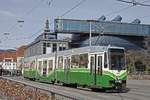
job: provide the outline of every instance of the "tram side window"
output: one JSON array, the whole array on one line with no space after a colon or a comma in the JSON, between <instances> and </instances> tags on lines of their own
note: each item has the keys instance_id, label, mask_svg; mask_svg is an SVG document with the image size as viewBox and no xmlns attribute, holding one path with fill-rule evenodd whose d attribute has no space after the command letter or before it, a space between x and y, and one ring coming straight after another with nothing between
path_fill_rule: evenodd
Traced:
<instances>
[{"instance_id":1,"label":"tram side window","mask_svg":"<svg viewBox=\"0 0 150 100\"><path fill-rule=\"evenodd\" d=\"M27 68L30 68L29 62L27 62L26 65Z\"/></svg>"},{"instance_id":2,"label":"tram side window","mask_svg":"<svg viewBox=\"0 0 150 100\"><path fill-rule=\"evenodd\" d=\"M80 58L80 56L78 55L72 55L71 58L71 68L79 68Z\"/></svg>"},{"instance_id":3,"label":"tram side window","mask_svg":"<svg viewBox=\"0 0 150 100\"><path fill-rule=\"evenodd\" d=\"M25 65L23 61L20 65L20 67L21 69L25 67Z\"/></svg>"},{"instance_id":4,"label":"tram side window","mask_svg":"<svg viewBox=\"0 0 150 100\"><path fill-rule=\"evenodd\" d=\"M32 67L32 62L30 60L29 65L30 70Z\"/></svg>"},{"instance_id":5,"label":"tram side window","mask_svg":"<svg viewBox=\"0 0 150 100\"><path fill-rule=\"evenodd\" d=\"M46 75L47 71L47 60L43 61L43 75Z\"/></svg>"},{"instance_id":6,"label":"tram side window","mask_svg":"<svg viewBox=\"0 0 150 100\"><path fill-rule=\"evenodd\" d=\"M70 57L67 57L67 65L69 69L71 65L71 61Z\"/></svg>"},{"instance_id":7,"label":"tram side window","mask_svg":"<svg viewBox=\"0 0 150 100\"><path fill-rule=\"evenodd\" d=\"M91 56L90 61L90 71L92 74L93 71L94 65L95 61L94 63L95 60L93 56Z\"/></svg>"},{"instance_id":8,"label":"tram side window","mask_svg":"<svg viewBox=\"0 0 150 100\"><path fill-rule=\"evenodd\" d=\"M63 57L61 56L59 57L58 58L58 68L63 68Z\"/></svg>"},{"instance_id":9,"label":"tram side window","mask_svg":"<svg viewBox=\"0 0 150 100\"><path fill-rule=\"evenodd\" d=\"M41 71L42 63L42 61L39 61L38 63L38 67L39 73Z\"/></svg>"},{"instance_id":10,"label":"tram side window","mask_svg":"<svg viewBox=\"0 0 150 100\"><path fill-rule=\"evenodd\" d=\"M98 67L102 67L102 56L98 56Z\"/></svg>"},{"instance_id":11,"label":"tram side window","mask_svg":"<svg viewBox=\"0 0 150 100\"><path fill-rule=\"evenodd\" d=\"M53 60L49 60L48 71L48 72L52 71L53 65Z\"/></svg>"},{"instance_id":12,"label":"tram side window","mask_svg":"<svg viewBox=\"0 0 150 100\"><path fill-rule=\"evenodd\" d=\"M23 67L24 69L28 69L29 68L28 63L29 62L24 62Z\"/></svg>"},{"instance_id":13,"label":"tram side window","mask_svg":"<svg viewBox=\"0 0 150 100\"><path fill-rule=\"evenodd\" d=\"M30 67L30 68L34 68L35 66L35 61L32 61Z\"/></svg>"},{"instance_id":14,"label":"tram side window","mask_svg":"<svg viewBox=\"0 0 150 100\"><path fill-rule=\"evenodd\" d=\"M88 54L80 54L80 61L79 65L80 63L79 67L82 68L87 68L88 66Z\"/></svg>"}]
</instances>

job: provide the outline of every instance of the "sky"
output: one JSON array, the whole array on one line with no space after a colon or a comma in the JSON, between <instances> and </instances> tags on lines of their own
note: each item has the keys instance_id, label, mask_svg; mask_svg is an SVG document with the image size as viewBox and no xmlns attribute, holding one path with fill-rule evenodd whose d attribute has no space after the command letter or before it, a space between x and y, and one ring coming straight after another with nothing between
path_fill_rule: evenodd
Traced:
<instances>
[{"instance_id":1,"label":"sky","mask_svg":"<svg viewBox=\"0 0 150 100\"><path fill-rule=\"evenodd\" d=\"M46 18L47 19L49 19L50 23L50 29L54 31L54 19L57 18L70 9L76 5L83 0L0 0L0 49L13 49L17 48L22 45L26 45L30 43L40 34L41 34L44 28ZM84 19L82 20L91 19L97 19L101 16L104 15L106 16L106 20L111 20L118 15L122 16L122 22L126 22L129 23L133 21L134 19L138 18L140 19L142 24L150 24L150 7L145 7L137 5L138 6L129 7L133 5L120 2L116 0L84 0L81 5L72 10L61 18L78 19ZM139 2L144 2L144 4L150 4L150 0L135 0ZM21 20L25 21L22 23L18 23L18 21L22 21ZM126 0L129 1L131 0Z\"/></svg>"}]
</instances>

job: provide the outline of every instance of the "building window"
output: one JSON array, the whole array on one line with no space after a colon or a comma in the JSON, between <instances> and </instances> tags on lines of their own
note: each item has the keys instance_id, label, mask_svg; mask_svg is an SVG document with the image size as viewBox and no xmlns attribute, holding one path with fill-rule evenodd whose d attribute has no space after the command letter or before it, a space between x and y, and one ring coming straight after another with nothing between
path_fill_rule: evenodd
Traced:
<instances>
[{"instance_id":1,"label":"building window","mask_svg":"<svg viewBox=\"0 0 150 100\"><path fill-rule=\"evenodd\" d=\"M46 43L43 43L43 46L46 47Z\"/></svg>"},{"instance_id":2,"label":"building window","mask_svg":"<svg viewBox=\"0 0 150 100\"><path fill-rule=\"evenodd\" d=\"M62 50L66 50L66 47L62 47Z\"/></svg>"},{"instance_id":3,"label":"building window","mask_svg":"<svg viewBox=\"0 0 150 100\"><path fill-rule=\"evenodd\" d=\"M44 34L44 39L47 39L47 34Z\"/></svg>"},{"instance_id":4,"label":"building window","mask_svg":"<svg viewBox=\"0 0 150 100\"><path fill-rule=\"evenodd\" d=\"M55 42L53 45L53 51L54 53L57 49L57 44Z\"/></svg>"},{"instance_id":5,"label":"building window","mask_svg":"<svg viewBox=\"0 0 150 100\"><path fill-rule=\"evenodd\" d=\"M51 46L50 43L47 43L47 47L50 47Z\"/></svg>"},{"instance_id":6,"label":"building window","mask_svg":"<svg viewBox=\"0 0 150 100\"><path fill-rule=\"evenodd\" d=\"M43 47L43 54L46 54L46 47Z\"/></svg>"},{"instance_id":7,"label":"building window","mask_svg":"<svg viewBox=\"0 0 150 100\"><path fill-rule=\"evenodd\" d=\"M60 44L59 49L59 51L62 51L66 49L65 45L64 44Z\"/></svg>"},{"instance_id":8,"label":"building window","mask_svg":"<svg viewBox=\"0 0 150 100\"><path fill-rule=\"evenodd\" d=\"M48 37L48 39L56 39L56 35L52 34L49 34Z\"/></svg>"},{"instance_id":9,"label":"building window","mask_svg":"<svg viewBox=\"0 0 150 100\"><path fill-rule=\"evenodd\" d=\"M43 54L46 54L46 43L43 43Z\"/></svg>"}]
</instances>

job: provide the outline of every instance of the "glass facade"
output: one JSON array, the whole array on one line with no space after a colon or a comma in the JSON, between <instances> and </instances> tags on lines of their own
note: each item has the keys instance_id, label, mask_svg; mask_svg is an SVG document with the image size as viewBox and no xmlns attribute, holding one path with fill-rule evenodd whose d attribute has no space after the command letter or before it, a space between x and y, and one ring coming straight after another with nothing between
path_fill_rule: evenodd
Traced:
<instances>
[{"instance_id":1,"label":"glass facade","mask_svg":"<svg viewBox=\"0 0 150 100\"><path fill-rule=\"evenodd\" d=\"M107 46L108 45L117 46L124 47L128 49L131 49L138 48L136 49L140 48L138 49L142 48L138 46L139 45L134 44L131 42L121 38L113 36L102 36L100 37L96 36L91 38L92 44L93 45L103 45ZM81 46L80 44L81 47L88 46L89 46L89 39L84 40L86 41L81 42Z\"/></svg>"},{"instance_id":2,"label":"glass facade","mask_svg":"<svg viewBox=\"0 0 150 100\"><path fill-rule=\"evenodd\" d=\"M64 19L55 19L55 32L58 32L63 33L61 32L68 33L89 33L90 29L90 23L91 21L91 27L92 33L102 33L100 32L104 31L104 33L110 34L123 35L127 35L142 36L146 36L150 35L150 25L137 24L129 23L114 22L108 21L101 21L91 20L93 21L84 20L80 20Z\"/></svg>"}]
</instances>

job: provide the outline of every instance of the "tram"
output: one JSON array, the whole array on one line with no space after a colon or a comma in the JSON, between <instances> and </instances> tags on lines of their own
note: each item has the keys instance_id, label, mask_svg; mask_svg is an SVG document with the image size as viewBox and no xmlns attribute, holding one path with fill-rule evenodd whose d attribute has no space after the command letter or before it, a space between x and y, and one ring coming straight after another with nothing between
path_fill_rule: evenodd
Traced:
<instances>
[{"instance_id":1,"label":"tram","mask_svg":"<svg viewBox=\"0 0 150 100\"><path fill-rule=\"evenodd\" d=\"M116 89L125 88L126 86L127 73L125 61L125 57L124 48L120 47L110 46L88 46L86 47L71 49L63 51L59 51L49 54L40 55L31 57L25 57L23 61L23 76L26 78L42 82L50 83L54 83L71 84L75 86L86 86L90 88L96 88L109 89L114 88Z\"/></svg>"}]
</instances>

